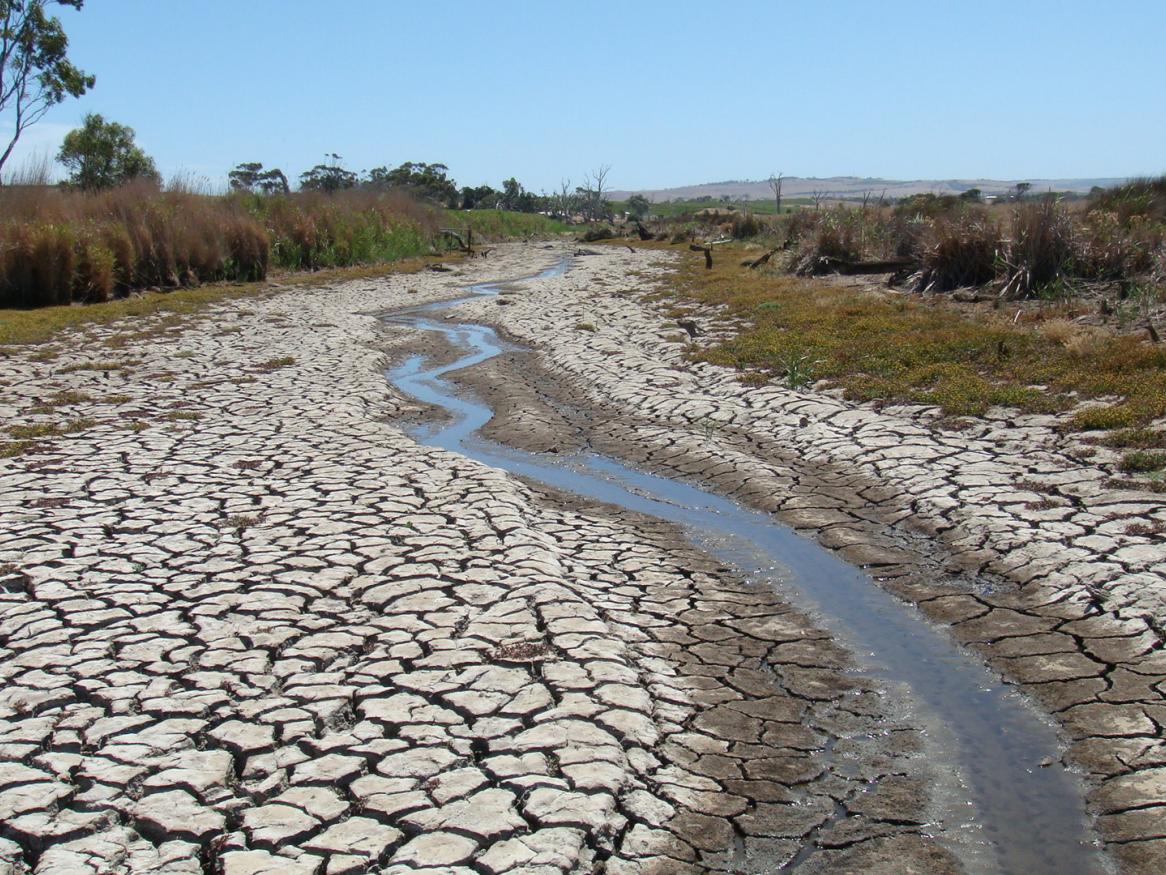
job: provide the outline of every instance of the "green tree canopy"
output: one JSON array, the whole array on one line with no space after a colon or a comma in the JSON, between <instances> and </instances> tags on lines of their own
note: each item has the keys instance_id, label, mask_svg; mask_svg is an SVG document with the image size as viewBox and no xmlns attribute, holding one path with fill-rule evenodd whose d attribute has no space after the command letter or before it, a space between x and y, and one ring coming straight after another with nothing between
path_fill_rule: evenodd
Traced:
<instances>
[{"instance_id":1,"label":"green tree canopy","mask_svg":"<svg viewBox=\"0 0 1166 875\"><path fill-rule=\"evenodd\" d=\"M158 183L160 177L153 161L134 142L135 133L132 128L115 122L107 122L100 114L90 113L85 116L82 127L71 131L66 136L56 159L70 171L69 183L86 190L95 190L116 186L134 179L143 179Z\"/></svg>"},{"instance_id":2,"label":"green tree canopy","mask_svg":"<svg viewBox=\"0 0 1166 875\"><path fill-rule=\"evenodd\" d=\"M648 212L651 208L650 202L641 194L636 193L630 196L626 203L626 208L628 213L637 220L642 219Z\"/></svg>"},{"instance_id":3,"label":"green tree canopy","mask_svg":"<svg viewBox=\"0 0 1166 875\"><path fill-rule=\"evenodd\" d=\"M332 164L320 164L305 172L300 175L300 189L310 191L321 191L327 193L334 193L340 190L353 188L356 184L358 178L356 173L347 170L334 163Z\"/></svg>"},{"instance_id":4,"label":"green tree canopy","mask_svg":"<svg viewBox=\"0 0 1166 875\"><path fill-rule=\"evenodd\" d=\"M67 57L68 41L58 18L47 14L46 8L50 3L80 9L84 0L0 0L0 118L12 126L12 135L0 155L0 170L5 165L24 130L41 119L48 110L69 96L78 97L94 85L95 79L72 64Z\"/></svg>"},{"instance_id":5,"label":"green tree canopy","mask_svg":"<svg viewBox=\"0 0 1166 875\"><path fill-rule=\"evenodd\" d=\"M384 166L375 168L368 172L365 185L377 189L399 188L408 190L418 197L452 207L458 206L459 195L456 183L448 177L448 167L440 163L406 162L391 170Z\"/></svg>"},{"instance_id":6,"label":"green tree canopy","mask_svg":"<svg viewBox=\"0 0 1166 875\"><path fill-rule=\"evenodd\" d=\"M244 162L236 166L228 175L229 185L232 191L240 191L266 195L289 194L289 187L287 178L279 168L264 170L262 162Z\"/></svg>"}]
</instances>

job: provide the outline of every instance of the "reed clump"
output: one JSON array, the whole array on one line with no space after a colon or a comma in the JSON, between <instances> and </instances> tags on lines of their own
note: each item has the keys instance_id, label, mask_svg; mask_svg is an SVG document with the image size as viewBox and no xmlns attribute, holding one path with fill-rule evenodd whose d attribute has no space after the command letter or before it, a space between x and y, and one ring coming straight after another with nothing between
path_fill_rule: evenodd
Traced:
<instances>
[{"instance_id":1,"label":"reed clump","mask_svg":"<svg viewBox=\"0 0 1166 875\"><path fill-rule=\"evenodd\" d=\"M84 192L43 185L10 185L0 189L0 307L34 307L106 301L143 289L172 289L222 281L247 282L263 280L272 266L290 269L319 269L394 260L428 252L440 221L436 212L396 192L300 193L277 197L208 195L180 185L164 190L143 181L106 191Z\"/></svg>"}]
</instances>

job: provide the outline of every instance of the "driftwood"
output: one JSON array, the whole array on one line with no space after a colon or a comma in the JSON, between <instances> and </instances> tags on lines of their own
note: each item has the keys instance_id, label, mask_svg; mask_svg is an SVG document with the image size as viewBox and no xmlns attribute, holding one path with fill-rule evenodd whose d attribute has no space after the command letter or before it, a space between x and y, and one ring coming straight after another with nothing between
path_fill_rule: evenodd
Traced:
<instances>
[{"instance_id":1,"label":"driftwood","mask_svg":"<svg viewBox=\"0 0 1166 875\"><path fill-rule=\"evenodd\" d=\"M847 275L881 274L899 271L914 265L913 261L907 258L876 261L853 261L831 256L824 256L817 258L810 266L805 266L798 271L802 275L811 274L818 275L832 272Z\"/></svg>"},{"instance_id":2,"label":"driftwood","mask_svg":"<svg viewBox=\"0 0 1166 875\"><path fill-rule=\"evenodd\" d=\"M452 269L448 267L441 263L427 265L427 269L434 272L450 272Z\"/></svg>"},{"instance_id":3,"label":"driftwood","mask_svg":"<svg viewBox=\"0 0 1166 875\"><path fill-rule=\"evenodd\" d=\"M692 243L688 246L691 251L703 252L705 256L705 265L706 269L711 269L713 266L712 251L711 244L707 245Z\"/></svg>"},{"instance_id":4,"label":"driftwood","mask_svg":"<svg viewBox=\"0 0 1166 875\"><path fill-rule=\"evenodd\" d=\"M626 245L626 247L629 251L630 252L634 253L637 251L630 245Z\"/></svg>"},{"instance_id":5,"label":"driftwood","mask_svg":"<svg viewBox=\"0 0 1166 875\"><path fill-rule=\"evenodd\" d=\"M465 252L472 252L472 229L468 229L469 243L456 229L440 229L440 233L454 239L458 242L460 248Z\"/></svg>"},{"instance_id":6,"label":"driftwood","mask_svg":"<svg viewBox=\"0 0 1166 875\"><path fill-rule=\"evenodd\" d=\"M771 257L781 249L774 249L765 253L756 259L743 262L742 264L750 269L755 269L769 262Z\"/></svg>"}]
</instances>

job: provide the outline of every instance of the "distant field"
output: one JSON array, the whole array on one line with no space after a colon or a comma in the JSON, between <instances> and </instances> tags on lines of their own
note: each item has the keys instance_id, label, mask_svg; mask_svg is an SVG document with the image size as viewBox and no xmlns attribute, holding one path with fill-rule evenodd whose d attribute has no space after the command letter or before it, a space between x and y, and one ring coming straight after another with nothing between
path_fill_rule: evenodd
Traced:
<instances>
[{"instance_id":1,"label":"distant field","mask_svg":"<svg viewBox=\"0 0 1166 875\"><path fill-rule=\"evenodd\" d=\"M678 202L668 202L656 203L652 205L649 215L664 218L669 218L710 208L723 210L734 209L751 212L760 215L773 215L776 211L776 205L773 199L767 200L754 200L726 203L719 200L690 200ZM782 213L813 205L812 198L790 198L782 197ZM612 205L616 213L626 209L626 201L615 201Z\"/></svg>"}]
</instances>

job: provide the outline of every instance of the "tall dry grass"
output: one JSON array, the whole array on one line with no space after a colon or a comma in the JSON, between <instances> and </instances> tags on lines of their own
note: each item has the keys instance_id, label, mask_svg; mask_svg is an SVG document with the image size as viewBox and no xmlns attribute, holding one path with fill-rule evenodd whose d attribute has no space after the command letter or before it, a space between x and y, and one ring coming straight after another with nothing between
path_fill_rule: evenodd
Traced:
<instances>
[{"instance_id":1,"label":"tall dry grass","mask_svg":"<svg viewBox=\"0 0 1166 875\"><path fill-rule=\"evenodd\" d=\"M1049 197L989 207L954 198L917 198L892 210L840 206L820 211L804 210L782 219L774 230L760 229L796 251L789 265L797 274L834 271L838 263L903 257L914 260L915 288L944 291L959 287L992 284L1002 297L1031 297L1079 280L1127 280L1161 282L1166 278L1166 179L1144 180L1093 195L1088 201L1071 204Z\"/></svg>"},{"instance_id":2,"label":"tall dry grass","mask_svg":"<svg viewBox=\"0 0 1166 875\"><path fill-rule=\"evenodd\" d=\"M308 193L272 198L241 195L211 196L196 178L180 178L164 191L142 181L104 192L89 193L48 186L38 179L0 187L0 307L29 307L105 300L143 288L174 288L218 281L253 281L265 278L270 264L293 269L314 269L396 259L428 251L439 221L435 212L397 193L347 192L332 196Z\"/></svg>"}]
</instances>

